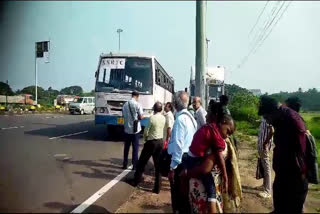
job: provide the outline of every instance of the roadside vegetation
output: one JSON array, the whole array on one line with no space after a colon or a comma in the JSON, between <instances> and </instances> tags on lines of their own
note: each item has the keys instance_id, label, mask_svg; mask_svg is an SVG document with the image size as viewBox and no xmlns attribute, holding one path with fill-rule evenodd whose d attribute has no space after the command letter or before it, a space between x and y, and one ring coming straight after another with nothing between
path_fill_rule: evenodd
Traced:
<instances>
[{"instance_id":1,"label":"roadside vegetation","mask_svg":"<svg viewBox=\"0 0 320 214\"><path fill-rule=\"evenodd\" d=\"M50 87L46 90L44 88L37 86L38 99L38 103L42 107L34 109L30 105L18 104L10 104L6 105L0 103L0 112L7 111L19 112L24 111L31 111L35 110L38 112L44 111L48 112L53 111L61 111L60 109L56 109L54 105L54 99L56 99L58 95L66 95L89 96L94 96L94 90L88 92L84 92L81 86L74 86L66 87L60 90L56 90ZM13 91L10 86L6 83L0 81L0 95L4 95L11 96L23 94L31 94L33 101L35 98L35 86L29 86L17 91Z\"/></svg>"},{"instance_id":2,"label":"roadside vegetation","mask_svg":"<svg viewBox=\"0 0 320 214\"><path fill-rule=\"evenodd\" d=\"M249 91L245 89L235 85L226 85L226 94L230 97L230 101L229 108L233 117L236 121L237 130L243 134L251 136L258 136L259 126L261 118L258 114L258 108L259 98L255 96ZM320 93L315 89L311 89L305 92L300 89L297 90L299 91L291 93L283 92L271 95L269 95L273 97L282 104L289 96L296 96L300 98L302 102L302 112L301 114L306 123L307 127L315 138L317 143L318 159L319 167L320 165Z\"/></svg>"}]
</instances>

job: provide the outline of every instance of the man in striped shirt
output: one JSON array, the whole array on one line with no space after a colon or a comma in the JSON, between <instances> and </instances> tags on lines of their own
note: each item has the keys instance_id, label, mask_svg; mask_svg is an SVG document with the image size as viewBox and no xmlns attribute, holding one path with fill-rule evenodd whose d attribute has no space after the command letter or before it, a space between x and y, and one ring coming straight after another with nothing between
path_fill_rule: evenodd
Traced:
<instances>
[{"instance_id":1,"label":"man in striped shirt","mask_svg":"<svg viewBox=\"0 0 320 214\"><path fill-rule=\"evenodd\" d=\"M272 142L273 130L272 125L268 124L266 120L262 118L260 126L259 134L258 139L258 146L257 144L259 156L262 162L263 171L264 171L263 185L264 191L259 193L258 195L263 198L271 198L271 170L269 154L271 147Z\"/></svg>"}]
</instances>

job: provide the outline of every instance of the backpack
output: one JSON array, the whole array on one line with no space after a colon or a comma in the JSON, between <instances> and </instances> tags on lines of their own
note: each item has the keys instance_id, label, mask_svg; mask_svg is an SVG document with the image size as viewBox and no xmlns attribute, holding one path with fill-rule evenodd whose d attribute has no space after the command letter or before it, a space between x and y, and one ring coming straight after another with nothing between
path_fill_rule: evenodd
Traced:
<instances>
[{"instance_id":1,"label":"backpack","mask_svg":"<svg viewBox=\"0 0 320 214\"><path fill-rule=\"evenodd\" d=\"M314 138L311 134L307 133L306 134L306 151L305 158L307 169L307 176L308 182L314 184L318 184L319 182L319 170L317 160L317 152L316 143Z\"/></svg>"}]
</instances>

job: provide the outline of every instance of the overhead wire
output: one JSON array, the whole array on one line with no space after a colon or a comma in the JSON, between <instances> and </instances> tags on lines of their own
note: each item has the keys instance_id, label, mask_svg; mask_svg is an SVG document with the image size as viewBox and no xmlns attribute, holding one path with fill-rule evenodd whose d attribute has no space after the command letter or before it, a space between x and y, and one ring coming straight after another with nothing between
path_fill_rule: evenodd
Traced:
<instances>
[{"instance_id":1,"label":"overhead wire","mask_svg":"<svg viewBox=\"0 0 320 214\"><path fill-rule=\"evenodd\" d=\"M249 45L251 48L255 46L258 41L262 38L266 31L267 27L271 20L274 13L279 5L280 2L278 0L271 10L269 14L269 15L265 21L263 25L264 26L260 28L260 31L257 31L254 38L253 39Z\"/></svg>"},{"instance_id":2,"label":"overhead wire","mask_svg":"<svg viewBox=\"0 0 320 214\"><path fill-rule=\"evenodd\" d=\"M289 2L286 6L284 10L282 12L279 18L272 27L271 29L266 36L259 45L253 54L255 54L256 51L262 46L264 42L272 32L275 27L280 20L283 16L284 12L285 13L292 2L293 1L289 1Z\"/></svg>"},{"instance_id":3,"label":"overhead wire","mask_svg":"<svg viewBox=\"0 0 320 214\"><path fill-rule=\"evenodd\" d=\"M245 64L250 56L256 52L261 45L262 41L264 41L266 38L266 33L276 18L283 7L285 3L285 0L280 7L279 4L280 6L279 2L274 6L268 19L265 23L265 25L258 38L255 42L253 46L251 48L248 54L246 55L238 66L238 68L239 68ZM273 17L272 19L272 15L274 15ZM278 10L276 9L279 8ZM277 11L276 13L274 12ZM269 33L268 34L269 36Z\"/></svg>"},{"instance_id":4,"label":"overhead wire","mask_svg":"<svg viewBox=\"0 0 320 214\"><path fill-rule=\"evenodd\" d=\"M255 23L249 32L248 36L249 38L251 34L260 20L260 19L266 8L270 0L268 0L265 4L258 17Z\"/></svg>"}]
</instances>

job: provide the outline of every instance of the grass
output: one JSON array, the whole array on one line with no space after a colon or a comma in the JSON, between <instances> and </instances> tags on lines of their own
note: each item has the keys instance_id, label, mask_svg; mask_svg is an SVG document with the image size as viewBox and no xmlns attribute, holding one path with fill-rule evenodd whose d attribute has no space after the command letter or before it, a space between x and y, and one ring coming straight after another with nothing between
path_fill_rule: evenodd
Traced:
<instances>
[{"instance_id":1,"label":"grass","mask_svg":"<svg viewBox=\"0 0 320 214\"><path fill-rule=\"evenodd\" d=\"M259 128L260 127L256 124L251 123L247 121L236 121L236 129L244 134L246 134L252 136L258 136Z\"/></svg>"},{"instance_id":2,"label":"grass","mask_svg":"<svg viewBox=\"0 0 320 214\"><path fill-rule=\"evenodd\" d=\"M308 113L301 113L301 114L304 119L306 123L306 125L308 129L314 137L316 141L318 157L318 163L320 167L320 112L310 112Z\"/></svg>"},{"instance_id":3,"label":"grass","mask_svg":"<svg viewBox=\"0 0 320 214\"><path fill-rule=\"evenodd\" d=\"M307 129L310 130L316 141L318 157L318 163L320 167L320 112L308 112L306 113L301 113L302 116L306 123ZM236 126L238 131L244 134L252 136L258 136L259 128L259 123L254 123L246 121L236 121Z\"/></svg>"}]
</instances>

